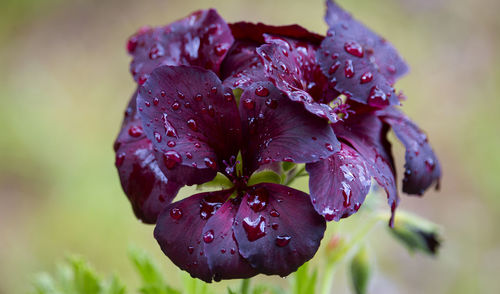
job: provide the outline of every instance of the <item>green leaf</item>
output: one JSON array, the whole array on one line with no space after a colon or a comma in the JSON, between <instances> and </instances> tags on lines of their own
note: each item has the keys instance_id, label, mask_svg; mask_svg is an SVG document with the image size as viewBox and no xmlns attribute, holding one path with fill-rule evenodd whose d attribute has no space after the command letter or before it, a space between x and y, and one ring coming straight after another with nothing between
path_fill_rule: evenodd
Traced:
<instances>
[{"instance_id":1,"label":"green leaf","mask_svg":"<svg viewBox=\"0 0 500 294\"><path fill-rule=\"evenodd\" d=\"M237 293L231 290L230 287L227 288L228 294L237 294Z\"/></svg>"},{"instance_id":2,"label":"green leaf","mask_svg":"<svg viewBox=\"0 0 500 294\"><path fill-rule=\"evenodd\" d=\"M101 290L101 287L99 279L93 269L91 269L87 262L80 258L74 257L69 258L70 265L72 269L73 273L73 282L75 293L84 294L99 294Z\"/></svg>"},{"instance_id":3,"label":"green leaf","mask_svg":"<svg viewBox=\"0 0 500 294\"><path fill-rule=\"evenodd\" d=\"M366 294L372 271L368 251L365 246L362 246L352 260L350 266L351 280L354 291L357 294Z\"/></svg>"},{"instance_id":4,"label":"green leaf","mask_svg":"<svg viewBox=\"0 0 500 294\"><path fill-rule=\"evenodd\" d=\"M47 273L41 273L36 276L34 282L33 281L33 286L35 290L34 293L39 294L62 294L61 292L56 289L56 286L53 278Z\"/></svg>"},{"instance_id":5,"label":"green leaf","mask_svg":"<svg viewBox=\"0 0 500 294\"><path fill-rule=\"evenodd\" d=\"M242 279L241 283L240 292L242 294L247 294L249 293L250 283L250 279Z\"/></svg>"},{"instance_id":6,"label":"green leaf","mask_svg":"<svg viewBox=\"0 0 500 294\"><path fill-rule=\"evenodd\" d=\"M268 170L264 170L264 171L257 172L252 174L248 182L248 186L254 185L260 183L276 183L280 184L281 183L281 179L280 175L279 175L273 171Z\"/></svg>"},{"instance_id":7,"label":"green leaf","mask_svg":"<svg viewBox=\"0 0 500 294\"><path fill-rule=\"evenodd\" d=\"M229 188L233 186L233 184L226 176L219 172L218 172L213 180L210 181L197 186L197 189L210 188L219 188L224 189Z\"/></svg>"},{"instance_id":8,"label":"green leaf","mask_svg":"<svg viewBox=\"0 0 500 294\"><path fill-rule=\"evenodd\" d=\"M107 281L103 287L103 291L100 293L105 294L125 294L126 292L126 288L116 275L115 275L108 281Z\"/></svg>"}]
</instances>

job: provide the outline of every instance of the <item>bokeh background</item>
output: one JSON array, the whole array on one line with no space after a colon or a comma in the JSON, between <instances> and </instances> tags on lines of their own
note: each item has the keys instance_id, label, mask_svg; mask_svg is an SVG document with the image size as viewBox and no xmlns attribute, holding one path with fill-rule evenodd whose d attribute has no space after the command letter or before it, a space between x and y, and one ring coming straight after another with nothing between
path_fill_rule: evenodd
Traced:
<instances>
[{"instance_id":1,"label":"bokeh background","mask_svg":"<svg viewBox=\"0 0 500 294\"><path fill-rule=\"evenodd\" d=\"M318 33L325 33L323 1L261 0L246 1L226 0L215 1L47 0L2 0L0 4L0 294L26 293L36 272L53 270L66 254L79 254L85 257L103 274L118 273L133 287L137 282L127 256L127 248L132 244L149 251L174 285L178 285L177 270L161 253L152 236L152 226L143 225L136 220L121 189L115 168L112 144L121 123L124 108L134 89L134 83L128 71L129 58L125 49L126 39L142 25L164 25L199 8L215 7L227 21L249 20L278 24L298 23ZM426 217L442 226L444 239L442 250L437 258L410 254L385 234L372 235L378 267L371 289L372 293L500 293L500 236L498 227L500 223L500 99L500 34L500 2L496 0L342 0L340 4L391 41L408 61L413 70L396 85L410 98L404 104L406 112L426 131L441 161L444 172L440 192L429 191L422 200L403 196L402 208ZM334 293L350 293L347 280L342 271L335 281ZM401 174L403 150L397 143L395 148ZM283 279L265 277L265 282L281 284Z\"/></svg>"}]
</instances>

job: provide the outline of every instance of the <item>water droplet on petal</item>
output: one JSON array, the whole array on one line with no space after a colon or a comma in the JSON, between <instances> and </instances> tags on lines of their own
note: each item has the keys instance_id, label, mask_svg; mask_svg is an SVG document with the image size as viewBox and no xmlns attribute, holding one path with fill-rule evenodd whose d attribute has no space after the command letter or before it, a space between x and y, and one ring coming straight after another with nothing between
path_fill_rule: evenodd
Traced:
<instances>
[{"instance_id":1,"label":"water droplet on petal","mask_svg":"<svg viewBox=\"0 0 500 294\"><path fill-rule=\"evenodd\" d=\"M138 44L138 41L136 36L131 36L133 37L130 37L127 43L127 50L131 55L134 52Z\"/></svg>"},{"instance_id":2,"label":"water droplet on petal","mask_svg":"<svg viewBox=\"0 0 500 294\"><path fill-rule=\"evenodd\" d=\"M247 198L247 203L254 212L258 212L262 210L266 207L268 201L269 195L267 190L262 188L249 192Z\"/></svg>"},{"instance_id":3,"label":"water droplet on petal","mask_svg":"<svg viewBox=\"0 0 500 294\"><path fill-rule=\"evenodd\" d=\"M278 217L280 216L279 212L274 209L272 209L270 213L271 216L274 217Z\"/></svg>"},{"instance_id":4,"label":"water droplet on petal","mask_svg":"<svg viewBox=\"0 0 500 294\"><path fill-rule=\"evenodd\" d=\"M177 208L172 208L170 211L170 215L172 219L177 220L178 220L182 217L182 213L181 209Z\"/></svg>"},{"instance_id":5,"label":"water droplet on petal","mask_svg":"<svg viewBox=\"0 0 500 294\"><path fill-rule=\"evenodd\" d=\"M339 67L340 67L341 63L338 61L337 61L329 68L328 73L331 75L336 72Z\"/></svg>"},{"instance_id":6,"label":"water droplet on petal","mask_svg":"<svg viewBox=\"0 0 500 294\"><path fill-rule=\"evenodd\" d=\"M344 47L345 51L352 55L357 57L362 58L364 54L362 46L356 42L352 41L353 42L346 42L344 45Z\"/></svg>"},{"instance_id":7,"label":"water droplet on petal","mask_svg":"<svg viewBox=\"0 0 500 294\"><path fill-rule=\"evenodd\" d=\"M372 81L373 77L373 74L370 72L366 72L361 76L360 81L360 83L363 84L367 83Z\"/></svg>"},{"instance_id":8,"label":"water droplet on petal","mask_svg":"<svg viewBox=\"0 0 500 294\"><path fill-rule=\"evenodd\" d=\"M190 255L191 254L194 252L194 247L192 246L188 246L187 249Z\"/></svg>"},{"instance_id":9,"label":"water droplet on petal","mask_svg":"<svg viewBox=\"0 0 500 294\"><path fill-rule=\"evenodd\" d=\"M227 102L229 102L233 100L233 94L228 92L225 92L223 96L225 97Z\"/></svg>"},{"instance_id":10,"label":"water droplet on petal","mask_svg":"<svg viewBox=\"0 0 500 294\"><path fill-rule=\"evenodd\" d=\"M115 163L116 167L120 167L123 163L125 158L125 153L118 153L117 155L116 153Z\"/></svg>"},{"instance_id":11,"label":"water droplet on petal","mask_svg":"<svg viewBox=\"0 0 500 294\"><path fill-rule=\"evenodd\" d=\"M278 105L278 104L277 100L272 99L268 98L270 99L267 99L265 103L266 105L267 106L272 109L276 109Z\"/></svg>"},{"instance_id":12,"label":"water droplet on petal","mask_svg":"<svg viewBox=\"0 0 500 294\"><path fill-rule=\"evenodd\" d=\"M291 237L287 235L276 236L276 245L279 247L283 247L289 244Z\"/></svg>"},{"instance_id":13,"label":"water droplet on petal","mask_svg":"<svg viewBox=\"0 0 500 294\"><path fill-rule=\"evenodd\" d=\"M227 51L228 50L225 45L221 44L219 44L215 46L214 51L216 55L220 57L224 55Z\"/></svg>"},{"instance_id":14,"label":"water droplet on petal","mask_svg":"<svg viewBox=\"0 0 500 294\"><path fill-rule=\"evenodd\" d=\"M330 143L326 143L325 146L328 151L333 151L334 149L334 148Z\"/></svg>"},{"instance_id":15,"label":"water droplet on petal","mask_svg":"<svg viewBox=\"0 0 500 294\"><path fill-rule=\"evenodd\" d=\"M168 169L172 169L178 164L182 162L182 158L181 157L176 151L171 150L164 153L163 157L165 165Z\"/></svg>"},{"instance_id":16,"label":"water droplet on petal","mask_svg":"<svg viewBox=\"0 0 500 294\"><path fill-rule=\"evenodd\" d=\"M168 147L172 147L171 148L176 146L176 142L172 141L168 141L167 144Z\"/></svg>"},{"instance_id":17,"label":"water droplet on petal","mask_svg":"<svg viewBox=\"0 0 500 294\"><path fill-rule=\"evenodd\" d=\"M354 75L354 69L353 65L352 60L351 61L350 59L345 62L344 73L346 78L352 78Z\"/></svg>"},{"instance_id":18,"label":"water droplet on petal","mask_svg":"<svg viewBox=\"0 0 500 294\"><path fill-rule=\"evenodd\" d=\"M155 139L159 144L162 140L162 138L161 134L160 134L157 132L152 133L154 134Z\"/></svg>"},{"instance_id":19,"label":"water droplet on petal","mask_svg":"<svg viewBox=\"0 0 500 294\"><path fill-rule=\"evenodd\" d=\"M266 235L265 228L266 224L265 223L265 217L261 216L252 221L249 217L246 217L243 221L243 227L246 232L247 236L247 239L251 242L255 241L265 236Z\"/></svg>"},{"instance_id":20,"label":"water droplet on petal","mask_svg":"<svg viewBox=\"0 0 500 294\"><path fill-rule=\"evenodd\" d=\"M247 98L243 100L243 105L246 109L250 110L254 109L255 105L255 101L249 98Z\"/></svg>"},{"instance_id":21,"label":"water droplet on petal","mask_svg":"<svg viewBox=\"0 0 500 294\"><path fill-rule=\"evenodd\" d=\"M195 131L197 131L198 130L196 121L193 119L189 119L187 122L188 127L192 130Z\"/></svg>"},{"instance_id":22,"label":"water droplet on petal","mask_svg":"<svg viewBox=\"0 0 500 294\"><path fill-rule=\"evenodd\" d=\"M255 90L255 94L258 96L263 97L267 97L269 94L269 90L266 88L260 85L261 86L258 86Z\"/></svg>"},{"instance_id":23,"label":"water droplet on petal","mask_svg":"<svg viewBox=\"0 0 500 294\"><path fill-rule=\"evenodd\" d=\"M217 165L215 161L212 159L208 157L206 157L205 156L204 161L207 167L211 167L210 168L215 170L217 169Z\"/></svg>"},{"instance_id":24,"label":"water droplet on petal","mask_svg":"<svg viewBox=\"0 0 500 294\"><path fill-rule=\"evenodd\" d=\"M153 100L153 103L156 107L159 103L159 100L156 96Z\"/></svg>"},{"instance_id":25,"label":"water droplet on petal","mask_svg":"<svg viewBox=\"0 0 500 294\"><path fill-rule=\"evenodd\" d=\"M211 243L214 239L214 234L213 230L210 230L206 232L205 233L203 236L203 241L206 243Z\"/></svg>"},{"instance_id":26,"label":"water droplet on petal","mask_svg":"<svg viewBox=\"0 0 500 294\"><path fill-rule=\"evenodd\" d=\"M143 130L142 127L138 126L133 126L129 128L128 133L131 137L135 137L135 138L139 137L143 134Z\"/></svg>"},{"instance_id":27,"label":"water droplet on petal","mask_svg":"<svg viewBox=\"0 0 500 294\"><path fill-rule=\"evenodd\" d=\"M174 102L171 106L174 111L178 110L180 108L180 104L178 102Z\"/></svg>"}]
</instances>

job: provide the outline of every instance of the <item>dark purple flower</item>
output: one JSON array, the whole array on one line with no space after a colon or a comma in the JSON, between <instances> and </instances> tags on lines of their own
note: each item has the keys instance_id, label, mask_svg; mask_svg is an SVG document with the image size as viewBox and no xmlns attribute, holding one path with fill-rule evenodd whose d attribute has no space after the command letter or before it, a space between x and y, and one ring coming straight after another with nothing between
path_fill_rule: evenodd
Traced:
<instances>
[{"instance_id":1,"label":"dark purple flower","mask_svg":"<svg viewBox=\"0 0 500 294\"><path fill-rule=\"evenodd\" d=\"M358 22L333 2L329 1L326 21L330 28L326 37L312 33L297 25L279 26L241 22L228 25L214 10L199 11L165 27L142 29L128 40L127 49L132 56L131 71L139 86L129 103L121 130L115 144L116 162L122 185L137 217L147 223L157 223L154 234L164 253L180 268L205 281L250 277L260 273L286 276L312 257L318 248L325 229L325 221L338 220L356 212L362 204L374 179L386 192L393 213L399 203L394 162L387 134L391 128L407 149L403 192L420 195L440 177L440 166L423 132L394 106L400 102L392 87L397 78L407 72L407 66L391 45ZM254 181L266 170L281 173L283 163L305 163L309 176L310 195L275 182ZM226 177L231 185L224 190L197 194L172 203L181 186L208 183L218 175Z\"/></svg>"}]
</instances>

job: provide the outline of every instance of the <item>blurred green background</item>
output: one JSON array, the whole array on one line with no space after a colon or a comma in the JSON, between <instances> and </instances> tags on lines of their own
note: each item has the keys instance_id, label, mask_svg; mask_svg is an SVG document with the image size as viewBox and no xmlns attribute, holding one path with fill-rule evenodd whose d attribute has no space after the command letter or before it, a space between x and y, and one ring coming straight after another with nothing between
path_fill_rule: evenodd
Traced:
<instances>
[{"instance_id":1,"label":"blurred green background","mask_svg":"<svg viewBox=\"0 0 500 294\"><path fill-rule=\"evenodd\" d=\"M128 36L144 25L164 25L199 8L215 7L227 21L249 20L278 24L298 23L318 33L325 33L323 1L222 0L218 1L43 0L1 0L0 12L0 294L27 293L34 273L49 270L68 253L82 254L102 273L117 273L132 285L136 282L125 252L130 244L147 249L164 269L167 276L176 286L177 270L161 252L152 236L153 227L144 225L136 220L121 189L115 168L112 144L121 123L124 108L135 87L128 69L130 59L124 46ZM372 293L500 293L498 277L500 270L500 170L500 98L500 37L500 2L496 0L346 0L338 2L360 19L378 31L395 45L411 66L411 73L396 84L410 98L404 104L406 112L426 131L442 163L444 173L439 194L430 190L422 200L403 196L402 208L418 213L443 226L445 242L438 258L410 254L386 235L374 236L378 269L371 286ZM345 277L341 274L335 281L334 293L350 293ZM403 149L397 143L395 149L401 175ZM283 283L283 279L264 277L270 283Z\"/></svg>"}]
</instances>

